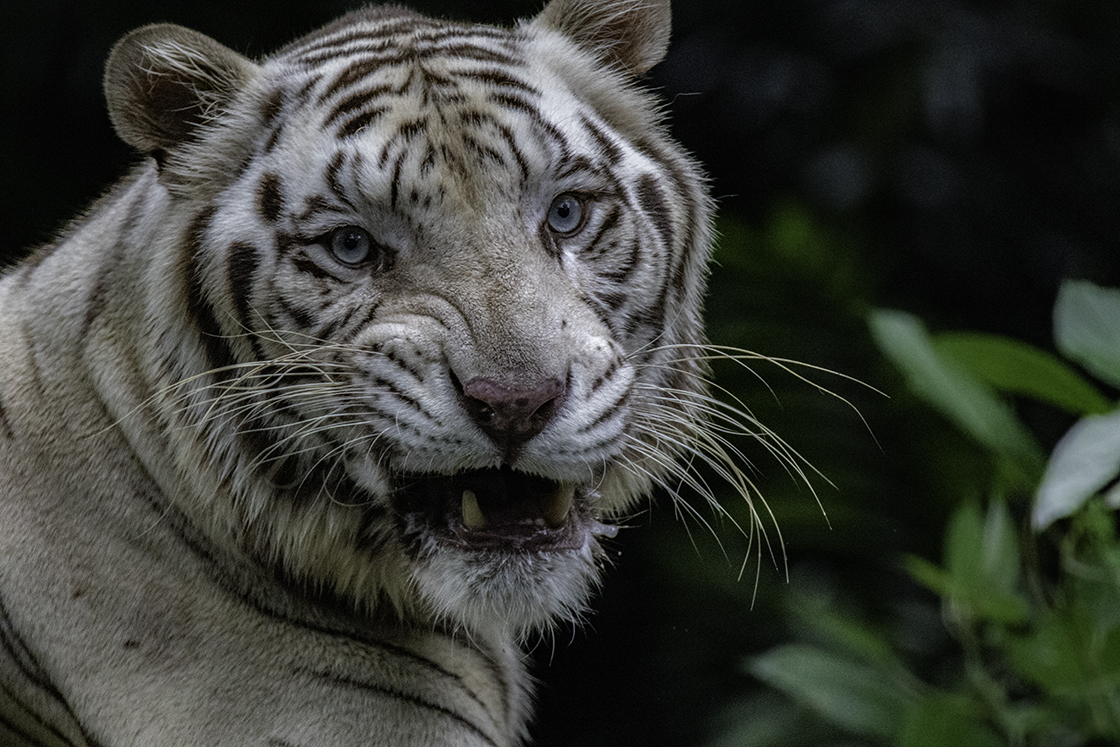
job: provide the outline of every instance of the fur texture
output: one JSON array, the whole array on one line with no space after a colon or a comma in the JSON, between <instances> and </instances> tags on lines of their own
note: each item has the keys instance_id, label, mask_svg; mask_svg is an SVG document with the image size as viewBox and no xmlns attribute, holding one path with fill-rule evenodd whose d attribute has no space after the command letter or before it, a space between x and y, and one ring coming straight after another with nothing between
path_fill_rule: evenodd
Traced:
<instances>
[{"instance_id":1,"label":"fur texture","mask_svg":"<svg viewBox=\"0 0 1120 747\"><path fill-rule=\"evenodd\" d=\"M355 12L256 63L191 30L165 25L143 27L121 40L107 63L105 86L112 121L122 138L149 156L57 241L5 275L0 294L0 742L18 745L514 745L525 736L530 693L518 646L524 634L579 615L598 578L603 538L652 486L689 475L680 455L721 450L705 427L700 305L709 253L711 208L698 169L663 132L656 103L634 81L663 55L670 31L668 0L553 0L537 19L509 29L436 21L395 6Z\"/></svg>"}]
</instances>

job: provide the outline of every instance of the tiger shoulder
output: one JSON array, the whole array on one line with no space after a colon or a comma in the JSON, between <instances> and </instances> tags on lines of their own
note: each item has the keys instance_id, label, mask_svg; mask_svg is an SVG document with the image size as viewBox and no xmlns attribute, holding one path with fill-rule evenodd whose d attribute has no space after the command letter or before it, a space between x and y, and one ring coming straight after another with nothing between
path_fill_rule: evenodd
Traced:
<instances>
[{"instance_id":1,"label":"tiger shoulder","mask_svg":"<svg viewBox=\"0 0 1120 747\"><path fill-rule=\"evenodd\" d=\"M513 746L526 741L532 691L521 646L529 635L583 615L618 524L651 489L686 475L682 461L706 426L701 302L711 241L711 205L698 167L664 131L658 104L639 80L665 54L670 30L669 0L553 0L537 17L508 28L435 20L396 6L356 11L256 61L179 25L149 25L124 36L107 59L104 87L113 127L144 159L54 243L7 271L0 282L0 743L7 745Z\"/></svg>"}]
</instances>

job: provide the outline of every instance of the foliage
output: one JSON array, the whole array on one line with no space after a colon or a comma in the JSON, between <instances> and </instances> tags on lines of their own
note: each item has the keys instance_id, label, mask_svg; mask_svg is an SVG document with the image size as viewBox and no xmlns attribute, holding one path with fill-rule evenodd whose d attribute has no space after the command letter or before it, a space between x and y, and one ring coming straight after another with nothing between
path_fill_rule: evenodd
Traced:
<instances>
[{"instance_id":1,"label":"foliage","mask_svg":"<svg viewBox=\"0 0 1120 747\"><path fill-rule=\"evenodd\" d=\"M1016 341L990 335L953 333L930 335L915 317L895 311L876 311L869 318L875 342L902 373L911 391L947 418L989 456L991 467L973 493L988 500L964 500L955 508L946 531L941 565L913 555L901 560L907 575L935 594L952 644L931 663L906 654L889 624L863 621L824 594L802 589L790 611L804 631L799 642L783 644L748 660L747 671L788 696L736 721L713 742L720 745L873 744L921 747L947 745L1086 745L1120 742L1120 542L1115 511L1120 503L1120 409L1087 377L1058 357ZM1054 312L1056 344L1064 356L1110 386L1120 384L1120 292L1082 283L1064 285ZM1011 396L1041 401L1080 418L1044 461L1037 437L1016 413ZM752 720L761 726L780 720L783 730L769 729L766 741L755 741Z\"/></svg>"}]
</instances>

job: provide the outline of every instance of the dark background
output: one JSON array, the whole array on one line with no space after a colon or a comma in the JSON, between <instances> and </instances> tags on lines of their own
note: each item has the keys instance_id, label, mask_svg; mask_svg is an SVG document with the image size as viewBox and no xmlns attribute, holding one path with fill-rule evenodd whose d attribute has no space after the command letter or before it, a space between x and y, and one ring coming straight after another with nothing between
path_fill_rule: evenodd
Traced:
<instances>
[{"instance_id":1,"label":"dark background","mask_svg":"<svg viewBox=\"0 0 1120 747\"><path fill-rule=\"evenodd\" d=\"M543 685L535 737L540 746L745 744L744 737L726 737L736 722L751 723L750 744L770 744L761 719L777 699L744 671L743 659L795 634L808 597L891 628L899 646L930 667L949 646L930 601L897 570L901 552L938 557L945 516L956 500L954 474L980 468L978 451L910 398L869 341L864 316L873 307L897 307L920 314L934 329L989 330L1050 347L1050 307L1064 277L1120 286L1120 3L1111 0L812 0L781 2L676 2L673 47L647 81L668 103L673 131L706 166L721 208L721 241L708 310L712 340L833 369L873 384L891 398L824 373L813 378L849 399L861 414L770 366L748 372L720 364L717 378L824 474L811 479L828 519L809 490L757 447L742 446L758 469L757 481L779 521L785 549L766 550L756 585L753 550L729 523L681 521L664 495L612 547L618 560L587 623L543 639L533 653ZM45 0L7 3L0 13L0 251L9 259L46 240L137 159L111 132L100 92L101 67L112 43L130 28L158 20L189 25L250 56L260 56L356 5L344 2L262 2L96 3ZM539 10L536 1L420 1L412 6L431 14L506 23ZM1051 443L1069 423L1052 412L1023 406L1020 413ZM729 496L731 512L742 520L745 507Z\"/></svg>"}]
</instances>

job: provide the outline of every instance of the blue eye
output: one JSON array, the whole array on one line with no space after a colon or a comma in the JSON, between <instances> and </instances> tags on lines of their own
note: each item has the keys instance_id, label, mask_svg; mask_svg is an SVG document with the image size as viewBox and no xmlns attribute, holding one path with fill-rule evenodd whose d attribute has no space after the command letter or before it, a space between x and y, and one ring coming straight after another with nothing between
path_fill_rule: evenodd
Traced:
<instances>
[{"instance_id":1,"label":"blue eye","mask_svg":"<svg viewBox=\"0 0 1120 747\"><path fill-rule=\"evenodd\" d=\"M361 264L369 260L373 253L373 243L372 239L367 231L357 226L344 226L333 231L329 234L328 247L335 258L344 264L351 265Z\"/></svg>"},{"instance_id":2,"label":"blue eye","mask_svg":"<svg viewBox=\"0 0 1120 747\"><path fill-rule=\"evenodd\" d=\"M570 193L563 193L553 200L548 211L547 220L548 226L555 232L559 234L571 234L582 226L584 215L584 207L582 201L576 196Z\"/></svg>"}]
</instances>

